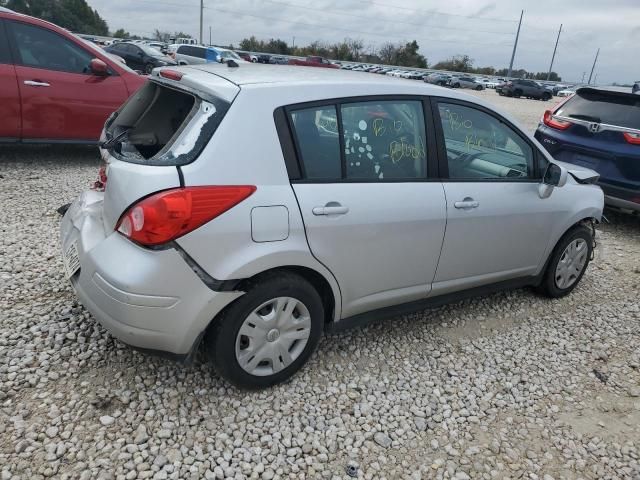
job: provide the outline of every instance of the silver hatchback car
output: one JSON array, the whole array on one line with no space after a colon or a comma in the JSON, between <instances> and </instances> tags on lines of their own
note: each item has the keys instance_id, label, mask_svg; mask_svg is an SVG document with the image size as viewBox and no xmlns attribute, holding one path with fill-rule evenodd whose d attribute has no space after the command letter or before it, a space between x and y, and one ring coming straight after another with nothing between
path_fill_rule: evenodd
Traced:
<instances>
[{"instance_id":1,"label":"silver hatchback car","mask_svg":"<svg viewBox=\"0 0 640 480\"><path fill-rule=\"evenodd\" d=\"M303 67L212 64L156 69L146 85L106 122L100 150L106 165L96 189L85 192L71 205L61 224L61 241L66 272L82 303L105 328L128 345L189 361L202 343L221 376L246 389L265 387L286 380L308 360L323 333L499 289L534 286L553 297L564 296L577 286L592 256L594 225L602 216L603 196L592 170L554 161L539 144L510 118L478 99L456 92L381 76Z\"/></svg>"}]
</instances>

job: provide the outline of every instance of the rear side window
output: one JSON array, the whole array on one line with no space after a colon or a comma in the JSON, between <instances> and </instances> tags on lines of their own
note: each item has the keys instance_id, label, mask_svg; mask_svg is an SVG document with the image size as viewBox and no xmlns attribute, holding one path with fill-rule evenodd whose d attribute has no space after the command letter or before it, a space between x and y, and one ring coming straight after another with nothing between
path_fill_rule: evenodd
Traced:
<instances>
[{"instance_id":1,"label":"rear side window","mask_svg":"<svg viewBox=\"0 0 640 480\"><path fill-rule=\"evenodd\" d=\"M640 96L637 98L631 96L602 93L593 91L589 92L581 92L571 97L555 114L563 116L597 123L601 123L635 129L640 129Z\"/></svg>"},{"instance_id":2,"label":"rear side window","mask_svg":"<svg viewBox=\"0 0 640 480\"><path fill-rule=\"evenodd\" d=\"M107 122L105 132L106 138L103 147L108 149L114 156L125 161L153 165L185 165L196 159L213 134L228 109L229 104L221 99L214 97L201 98L194 92L175 88L151 81L138 90Z\"/></svg>"},{"instance_id":3,"label":"rear side window","mask_svg":"<svg viewBox=\"0 0 640 480\"><path fill-rule=\"evenodd\" d=\"M422 103L418 100L393 100L385 101L350 102L338 105L329 105L293 110L290 117L303 170L303 178L310 180L318 179L335 181L346 180L372 181L425 179L426 175L426 136Z\"/></svg>"},{"instance_id":4,"label":"rear side window","mask_svg":"<svg viewBox=\"0 0 640 480\"><path fill-rule=\"evenodd\" d=\"M346 104L341 106L343 127L347 178L377 180L424 178L426 174L426 139L422 101L383 101Z\"/></svg>"},{"instance_id":5,"label":"rear side window","mask_svg":"<svg viewBox=\"0 0 640 480\"><path fill-rule=\"evenodd\" d=\"M292 112L291 117L298 147L304 171L304 177L310 179L341 179L341 164L338 125L336 107L332 105L299 110Z\"/></svg>"},{"instance_id":6,"label":"rear side window","mask_svg":"<svg viewBox=\"0 0 640 480\"><path fill-rule=\"evenodd\" d=\"M10 22L10 30L13 34L14 42L18 52L18 58L16 63L30 67L74 73L90 73L89 66L93 56L88 52L59 34L40 27L20 22Z\"/></svg>"}]
</instances>

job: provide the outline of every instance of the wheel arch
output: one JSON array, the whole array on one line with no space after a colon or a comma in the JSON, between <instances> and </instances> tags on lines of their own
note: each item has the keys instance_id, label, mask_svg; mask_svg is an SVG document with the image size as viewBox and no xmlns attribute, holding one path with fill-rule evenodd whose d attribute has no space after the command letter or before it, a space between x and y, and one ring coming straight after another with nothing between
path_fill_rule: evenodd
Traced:
<instances>
[{"instance_id":1,"label":"wheel arch","mask_svg":"<svg viewBox=\"0 0 640 480\"><path fill-rule=\"evenodd\" d=\"M307 266L297 265L285 265L268 269L260 272L248 278L244 279L238 284L237 289L243 292L251 283L259 282L261 278L279 272L288 272L296 274L302 277L310 283L317 290L320 295L325 308L324 325L335 321L339 318L341 301L340 293L335 291L330 281L321 273Z\"/></svg>"},{"instance_id":2,"label":"wheel arch","mask_svg":"<svg viewBox=\"0 0 640 480\"><path fill-rule=\"evenodd\" d=\"M573 217L557 234L553 236L545 253L545 261L543 266L538 275L542 278L548 267L549 262L557 246L563 238L573 230L581 226L585 226L589 228L594 228L593 225L600 222L600 216L595 212L591 212L585 211Z\"/></svg>"}]
</instances>

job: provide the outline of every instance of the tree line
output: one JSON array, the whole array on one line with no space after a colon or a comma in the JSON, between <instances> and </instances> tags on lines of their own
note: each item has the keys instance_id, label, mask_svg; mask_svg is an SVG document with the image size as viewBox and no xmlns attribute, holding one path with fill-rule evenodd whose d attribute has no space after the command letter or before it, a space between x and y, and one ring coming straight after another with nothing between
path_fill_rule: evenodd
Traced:
<instances>
[{"instance_id":1,"label":"tree line","mask_svg":"<svg viewBox=\"0 0 640 480\"><path fill-rule=\"evenodd\" d=\"M445 60L429 65L426 57L419 53L419 43L415 40L405 43L386 42L378 48L365 47L363 40L349 38L337 43L330 43L315 41L305 46L294 46L281 39L258 40L255 36L242 39L237 48L246 51L298 56L318 55L335 60L382 64L405 67L424 68L432 68L438 70L486 75L507 76L508 68L497 69L491 66L479 67L474 66L474 60L468 55L455 55ZM547 80L547 72L529 72L523 69L513 69L512 77L540 80ZM560 81L561 77L555 72L551 72L550 80ZM233 44L228 47L234 49Z\"/></svg>"},{"instance_id":2,"label":"tree line","mask_svg":"<svg viewBox=\"0 0 640 480\"><path fill-rule=\"evenodd\" d=\"M266 40L258 39L253 35L239 42L239 49L248 51L299 56L317 55L336 60L393 65L403 67L430 68L427 58L419 52L420 48L418 42L414 40L405 43L399 42L386 42L377 48L365 45L363 40L350 38L334 43L319 41L300 46L290 45L284 40L277 38ZM83 0L0 0L0 5L21 13L44 19L74 32L93 35L108 36L109 32L107 22ZM467 55L455 55L430 66L434 69L488 75L507 76L507 68L499 69L492 67L474 67L474 60ZM547 72L529 72L523 69L517 69L512 72L513 77L543 80L547 79ZM183 32L172 33L156 29L153 35L153 39L169 43L170 38L191 37ZM138 39L142 38L122 29L118 29L110 35L116 38L129 39ZM561 77L556 72L552 72L550 80L560 81Z\"/></svg>"},{"instance_id":3,"label":"tree line","mask_svg":"<svg viewBox=\"0 0 640 480\"><path fill-rule=\"evenodd\" d=\"M96 10L89 7L85 0L0 0L0 5L15 11L46 20L71 31L93 35L107 36L109 32L107 23L100 16Z\"/></svg>"}]
</instances>

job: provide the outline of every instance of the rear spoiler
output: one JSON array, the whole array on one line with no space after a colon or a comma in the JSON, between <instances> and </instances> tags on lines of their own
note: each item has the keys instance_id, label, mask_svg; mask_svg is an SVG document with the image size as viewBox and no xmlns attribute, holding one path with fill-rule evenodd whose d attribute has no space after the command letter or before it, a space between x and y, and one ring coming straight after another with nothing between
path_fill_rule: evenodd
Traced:
<instances>
[{"instance_id":1,"label":"rear spoiler","mask_svg":"<svg viewBox=\"0 0 640 480\"><path fill-rule=\"evenodd\" d=\"M599 95L627 100L631 100L634 102L638 102L640 99L640 95L629 92L625 92L614 90L610 90L605 88L581 87L576 90L576 94Z\"/></svg>"}]
</instances>

